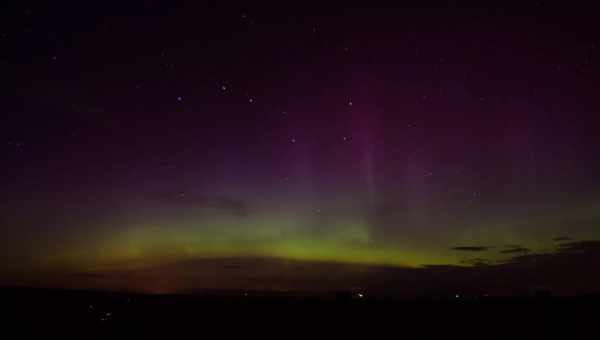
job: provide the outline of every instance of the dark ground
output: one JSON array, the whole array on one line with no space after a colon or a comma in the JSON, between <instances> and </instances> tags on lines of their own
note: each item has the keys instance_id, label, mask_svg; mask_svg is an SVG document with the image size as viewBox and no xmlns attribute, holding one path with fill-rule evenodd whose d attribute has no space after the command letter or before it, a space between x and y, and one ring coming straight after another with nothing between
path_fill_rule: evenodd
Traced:
<instances>
[{"instance_id":1,"label":"dark ground","mask_svg":"<svg viewBox=\"0 0 600 340\"><path fill-rule=\"evenodd\" d=\"M92 338L119 335L132 335L138 338L201 338L212 334L225 335L275 335L279 338L297 335L318 336L334 335L337 339L344 334L363 335L368 338L393 337L428 338L432 335L486 338L500 336L518 339L529 338L544 338L561 334L570 339L594 327L600 301L599 296L553 297L542 294L509 298L478 296L432 296L410 299L403 298L358 296L356 292L340 292L315 296L301 294L287 295L279 293L251 292L212 292L201 295L149 295L85 291L50 290L23 288L5 288L0 291L5 329L12 328L19 334L32 333L43 336L54 335L74 336L78 338Z\"/></svg>"}]
</instances>

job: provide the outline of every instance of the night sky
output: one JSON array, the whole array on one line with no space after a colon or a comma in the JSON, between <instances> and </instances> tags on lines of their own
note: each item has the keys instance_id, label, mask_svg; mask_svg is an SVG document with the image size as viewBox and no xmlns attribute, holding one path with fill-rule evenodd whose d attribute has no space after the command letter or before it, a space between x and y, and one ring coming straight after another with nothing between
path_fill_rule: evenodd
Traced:
<instances>
[{"instance_id":1,"label":"night sky","mask_svg":"<svg viewBox=\"0 0 600 340\"><path fill-rule=\"evenodd\" d=\"M116 288L168 293L181 288L331 288L358 273L370 273L359 282L386 288L401 286L398 272L428 270L452 277L452 271L510 271L524 261L540 261L553 268L581 268L573 277L594 269L566 261L561 256L597 248L600 237L600 38L596 11L571 4L559 6L539 1L519 6L489 7L424 1L398 8L366 8L336 5L230 3L194 1L130 1L126 4L50 2L40 5L22 1L0 7L1 140L0 273L1 283ZM396 271L393 280L372 271Z\"/></svg>"}]
</instances>

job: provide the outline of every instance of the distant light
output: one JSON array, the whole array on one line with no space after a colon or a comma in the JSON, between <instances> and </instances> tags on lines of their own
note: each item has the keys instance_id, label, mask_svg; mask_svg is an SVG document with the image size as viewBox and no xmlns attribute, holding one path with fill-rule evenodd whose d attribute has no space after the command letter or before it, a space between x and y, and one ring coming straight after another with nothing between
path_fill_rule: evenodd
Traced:
<instances>
[{"instance_id":1,"label":"distant light","mask_svg":"<svg viewBox=\"0 0 600 340\"><path fill-rule=\"evenodd\" d=\"M182 96L178 96L176 99L178 100L176 101L182 102L183 101L183 97Z\"/></svg>"},{"instance_id":2,"label":"distant light","mask_svg":"<svg viewBox=\"0 0 600 340\"><path fill-rule=\"evenodd\" d=\"M359 293L356 295L360 298L363 298L364 296L364 294L363 293Z\"/></svg>"},{"instance_id":3,"label":"distant light","mask_svg":"<svg viewBox=\"0 0 600 340\"><path fill-rule=\"evenodd\" d=\"M227 90L227 86L226 85L222 85L221 88L222 91L226 91Z\"/></svg>"},{"instance_id":4,"label":"distant light","mask_svg":"<svg viewBox=\"0 0 600 340\"><path fill-rule=\"evenodd\" d=\"M351 100L349 101L348 102L348 106L353 106L353 102Z\"/></svg>"},{"instance_id":5,"label":"distant light","mask_svg":"<svg viewBox=\"0 0 600 340\"><path fill-rule=\"evenodd\" d=\"M249 103L253 103L254 101L254 99L253 98L249 98L248 102L249 100Z\"/></svg>"},{"instance_id":6,"label":"distant light","mask_svg":"<svg viewBox=\"0 0 600 340\"><path fill-rule=\"evenodd\" d=\"M456 293L455 298L460 298L460 296L461 295L457 294Z\"/></svg>"}]
</instances>

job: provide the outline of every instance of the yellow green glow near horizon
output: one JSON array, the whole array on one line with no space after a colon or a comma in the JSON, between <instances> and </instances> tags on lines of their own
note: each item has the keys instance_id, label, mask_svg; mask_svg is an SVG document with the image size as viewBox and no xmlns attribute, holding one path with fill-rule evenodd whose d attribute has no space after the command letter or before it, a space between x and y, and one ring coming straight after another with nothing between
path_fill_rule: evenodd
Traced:
<instances>
[{"instance_id":1,"label":"yellow green glow near horizon","mask_svg":"<svg viewBox=\"0 0 600 340\"><path fill-rule=\"evenodd\" d=\"M413 237L385 240L375 239L372 234L372 227L366 220L357 217L328 219L326 228L318 227L307 227L308 222L294 215L282 213L278 215L271 214L255 214L241 218L216 214L210 216L190 214L180 218L166 217L131 222L127 224L114 226L92 236L80 235L53 254L46 258L45 265L69 267L73 270L94 271L143 268L193 259L262 257L290 260L335 262L351 264L380 265L404 267L418 267L426 265L465 265L462 260L473 258L483 258L493 261L508 259L510 255L500 253L504 244L518 244L529 248L534 252L551 252L554 245L550 236L543 238L534 233L526 234L520 230L522 225L549 222L549 217L531 217L527 220L497 221L464 229L462 233L448 233L436 238L421 239ZM450 246L479 245L491 247L486 252L463 252L452 250ZM457 228L440 228L440 232Z\"/></svg>"},{"instance_id":2,"label":"yellow green glow near horizon","mask_svg":"<svg viewBox=\"0 0 600 340\"><path fill-rule=\"evenodd\" d=\"M268 257L295 260L340 262L344 263L403 266L417 266L423 263L439 263L454 262L458 257L451 257L446 254L384 245L375 245L369 235L369 229L367 225L351 221L340 222L325 232L308 232L297 224L291 223L289 219L281 219L276 223L254 218L249 221L240 222L230 218L203 221L201 225L193 221L175 223L171 221L127 227L118 232L107 234L104 238L87 244L81 241L75 242L84 247L74 247L55 257L53 262L70 262L75 266L82 266L87 269L135 268L182 260L201 258L246 257Z\"/></svg>"}]
</instances>

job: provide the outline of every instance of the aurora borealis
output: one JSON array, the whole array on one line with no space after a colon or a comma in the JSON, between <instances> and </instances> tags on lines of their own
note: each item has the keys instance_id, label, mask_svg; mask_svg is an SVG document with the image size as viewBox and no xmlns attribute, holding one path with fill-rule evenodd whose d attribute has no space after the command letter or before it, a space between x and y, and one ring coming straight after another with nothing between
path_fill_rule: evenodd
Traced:
<instances>
[{"instance_id":1,"label":"aurora borealis","mask_svg":"<svg viewBox=\"0 0 600 340\"><path fill-rule=\"evenodd\" d=\"M304 270L315 285L345 276L327 265L373 268L421 269L430 266L470 267L502 265L520 256L554 256L571 243L600 240L600 149L598 31L585 9L566 10L540 4L501 8L432 6L378 9L296 6L207 5L190 2L135 1L128 5L74 5L71 16L54 7L8 6L1 29L3 88L2 141L2 213L0 217L0 277L3 283L77 286L86 275L86 286L94 286L94 278L111 273L153 272L152 279L163 282L194 274L199 288L245 287L231 283L233 273L265 273L261 283L290 266ZM148 285L128 285L127 280L95 286L155 290L156 283L146 279ZM213 261L211 266L195 267L184 264ZM287 281L272 286L294 289L294 284ZM568 27L555 24L559 14ZM262 260L277 263L267 270ZM176 266L176 271L160 271L166 266ZM164 292L180 286L166 284Z\"/></svg>"}]
</instances>

